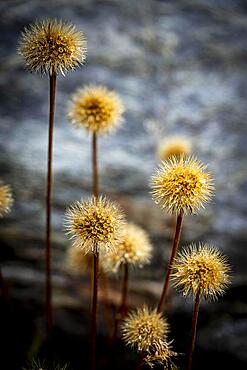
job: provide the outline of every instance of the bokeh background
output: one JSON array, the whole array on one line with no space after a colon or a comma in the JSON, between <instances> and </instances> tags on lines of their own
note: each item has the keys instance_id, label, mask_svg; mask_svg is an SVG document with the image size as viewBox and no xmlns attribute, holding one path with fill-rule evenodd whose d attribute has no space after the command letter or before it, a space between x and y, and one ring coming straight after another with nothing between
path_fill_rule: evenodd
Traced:
<instances>
[{"instance_id":1,"label":"bokeh background","mask_svg":"<svg viewBox=\"0 0 247 370\"><path fill-rule=\"evenodd\" d=\"M15 54L18 38L25 25L43 17L57 17L73 22L86 33L88 41L88 55L85 66L67 76L58 78L54 156L53 232L54 252L53 256L55 327L49 346L53 358L63 364L69 361L73 370L87 368L89 344L89 308L90 298L87 273L82 277L73 277L67 268L66 253L69 243L64 233L64 212L68 204L91 193L90 139L85 132L72 128L66 119L68 100L75 89L91 82L104 84L120 93L126 107L125 122L116 134L100 139L100 191L120 203L130 220L144 227L150 234L154 247L154 255L150 266L141 270L132 271L130 287L130 305L138 306L145 302L154 305L159 296L171 237L173 221L156 206L150 197L149 180L157 163L156 148L160 138L175 135L184 135L192 141L193 151L203 162L207 163L215 178L216 193L212 203L198 216L186 217L182 239L182 245L201 240L214 244L228 255L233 271L232 284L226 295L216 303L206 303L202 305L195 358L194 369L247 369L247 312L246 185L246 115L247 2L243 0L174 0L167 1L135 0L49 0L2 1L0 3L1 46L0 61L1 112L0 116L1 178L12 186L15 200L12 212L1 221L1 267L9 289L9 302L1 307L1 368L20 370L27 359L37 355L42 358L49 352L42 343L44 291L44 203L47 143L48 79L25 71L22 59ZM166 314L171 324L171 339L174 338L174 349L183 354L188 346L192 303L172 290ZM135 355L120 342L114 350L108 346L106 326L101 316L99 336L99 361L101 369L130 369L135 367ZM120 278L111 280L108 302L101 293L101 304L106 303L112 310L119 300ZM185 361L182 354L177 363Z\"/></svg>"}]
</instances>

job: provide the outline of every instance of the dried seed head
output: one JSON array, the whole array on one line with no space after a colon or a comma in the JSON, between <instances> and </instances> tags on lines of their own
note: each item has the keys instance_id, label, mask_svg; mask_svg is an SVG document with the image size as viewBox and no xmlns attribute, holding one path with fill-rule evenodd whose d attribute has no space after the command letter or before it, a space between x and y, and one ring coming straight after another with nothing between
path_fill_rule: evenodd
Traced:
<instances>
[{"instance_id":1,"label":"dried seed head","mask_svg":"<svg viewBox=\"0 0 247 370\"><path fill-rule=\"evenodd\" d=\"M6 214L10 212L13 202L13 198L11 189L9 185L2 185L0 182L0 217L3 217L5 213Z\"/></svg>"},{"instance_id":2,"label":"dried seed head","mask_svg":"<svg viewBox=\"0 0 247 370\"><path fill-rule=\"evenodd\" d=\"M115 129L123 120L122 116L124 109L122 102L116 93L107 89L105 86L89 85L82 89L79 89L73 96L69 108L68 117L71 123L78 127L84 127L87 131L101 134L106 134Z\"/></svg>"},{"instance_id":3,"label":"dried seed head","mask_svg":"<svg viewBox=\"0 0 247 370\"><path fill-rule=\"evenodd\" d=\"M66 213L66 221L68 233L74 239L73 244L76 247L80 247L84 254L97 251L101 253L107 252L115 248L116 244L120 242L122 235L122 231L125 223L123 214L116 204L107 200L106 198L97 198L93 197L85 201L77 202L71 206Z\"/></svg>"},{"instance_id":4,"label":"dried seed head","mask_svg":"<svg viewBox=\"0 0 247 370\"><path fill-rule=\"evenodd\" d=\"M84 62L86 55L86 47L87 45L85 37L83 33L76 30L72 24L56 19L45 19L29 26L29 28L25 28L20 40L18 49L18 53L24 57L28 69L32 72L40 72L46 74L57 74L61 72L64 75L67 71L76 69L81 64Z\"/></svg>"},{"instance_id":5,"label":"dried seed head","mask_svg":"<svg viewBox=\"0 0 247 370\"><path fill-rule=\"evenodd\" d=\"M217 299L217 297L223 294L230 281L229 275L230 267L225 258L216 248L203 244L196 245L192 244L189 248L181 250L173 266L173 270L172 279L175 286L176 287L183 292L184 296L191 294L195 296L199 292L201 296L207 299Z\"/></svg>"},{"instance_id":6,"label":"dried seed head","mask_svg":"<svg viewBox=\"0 0 247 370\"><path fill-rule=\"evenodd\" d=\"M164 161L174 156L178 157L182 155L191 155L192 145L188 138L176 136L175 136L168 138L161 141L158 146L157 151L157 156L159 159Z\"/></svg>"},{"instance_id":7,"label":"dried seed head","mask_svg":"<svg viewBox=\"0 0 247 370\"><path fill-rule=\"evenodd\" d=\"M150 347L149 351L144 358L144 361L152 368L156 365L158 364L167 366L171 364L171 359L172 357L177 355L177 353L172 351L171 342L169 342L165 340L160 340L156 342L155 342L151 348Z\"/></svg>"},{"instance_id":8,"label":"dried seed head","mask_svg":"<svg viewBox=\"0 0 247 370\"><path fill-rule=\"evenodd\" d=\"M200 209L204 207L204 203L208 202L211 198L214 189L211 175L206 170L207 167L193 157L182 156L178 158L174 157L164 162L159 166L151 180L152 195L155 202L161 206L161 208L166 208L168 212L177 214L181 213L192 213L196 214Z\"/></svg>"},{"instance_id":9,"label":"dried seed head","mask_svg":"<svg viewBox=\"0 0 247 370\"><path fill-rule=\"evenodd\" d=\"M147 352L151 351L154 345L160 341L166 340L168 332L168 324L165 318L159 313L155 310L151 310L146 307L142 308L130 313L124 321L122 327L122 332L124 341L129 345L135 348L139 351L143 351Z\"/></svg>"},{"instance_id":10,"label":"dried seed head","mask_svg":"<svg viewBox=\"0 0 247 370\"><path fill-rule=\"evenodd\" d=\"M151 257L152 247L148 236L146 232L140 227L131 223L125 225L123 232L123 237L121 241L114 250L104 256L101 261L103 269L108 272L112 272L114 273L118 271L120 265L127 263L134 266L139 266L141 267L149 262Z\"/></svg>"}]
</instances>

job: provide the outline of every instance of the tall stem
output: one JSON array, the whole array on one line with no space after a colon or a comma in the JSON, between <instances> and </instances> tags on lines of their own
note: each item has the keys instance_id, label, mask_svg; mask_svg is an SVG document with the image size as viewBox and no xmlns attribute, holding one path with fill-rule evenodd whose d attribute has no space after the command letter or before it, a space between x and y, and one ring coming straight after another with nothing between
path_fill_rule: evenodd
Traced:
<instances>
[{"instance_id":1,"label":"tall stem","mask_svg":"<svg viewBox=\"0 0 247 370\"><path fill-rule=\"evenodd\" d=\"M92 347L91 360L91 370L96 370L96 351L97 329L97 317L98 295L98 290L99 268L99 255L98 250L96 245L94 249L94 253L93 258L94 259L93 266L93 295L92 302L91 325L91 343ZM99 195L98 174L97 151L97 134L93 132L92 143L92 167L93 187L92 185L93 194L97 199Z\"/></svg>"},{"instance_id":2,"label":"tall stem","mask_svg":"<svg viewBox=\"0 0 247 370\"><path fill-rule=\"evenodd\" d=\"M97 198L99 194L99 189L98 170L98 161L97 139L97 134L95 133L93 133L92 142L92 160L93 178L93 195Z\"/></svg>"},{"instance_id":3,"label":"tall stem","mask_svg":"<svg viewBox=\"0 0 247 370\"><path fill-rule=\"evenodd\" d=\"M47 171L47 177L46 200L46 315L47 333L49 334L51 330L53 322L52 303L52 293L51 270L51 259L52 255L51 246L51 224L52 188L52 161L53 139L54 121L55 103L56 81L56 74L52 74L50 77L50 97L49 120L48 150Z\"/></svg>"},{"instance_id":4,"label":"tall stem","mask_svg":"<svg viewBox=\"0 0 247 370\"><path fill-rule=\"evenodd\" d=\"M194 352L196 337L197 326L199 309L200 301L200 290L198 290L195 300L194 307L192 322L192 328L191 341L189 351L188 359L187 370L191 370L192 364L193 352Z\"/></svg>"},{"instance_id":5,"label":"tall stem","mask_svg":"<svg viewBox=\"0 0 247 370\"><path fill-rule=\"evenodd\" d=\"M94 370L96 369L96 346L97 326L97 316L98 296L98 288L99 268L99 255L98 251L95 251L93 256L94 262L93 267L93 292L92 311L91 316L92 320L91 325L91 332L92 350L91 365L91 369Z\"/></svg>"},{"instance_id":6,"label":"tall stem","mask_svg":"<svg viewBox=\"0 0 247 370\"><path fill-rule=\"evenodd\" d=\"M158 306L158 312L162 312L164 304L168 290L170 278L171 273L173 264L177 251L181 235L183 216L181 212L177 217L176 227L175 232L170 259L167 270L167 272L164 284L163 289Z\"/></svg>"}]
</instances>

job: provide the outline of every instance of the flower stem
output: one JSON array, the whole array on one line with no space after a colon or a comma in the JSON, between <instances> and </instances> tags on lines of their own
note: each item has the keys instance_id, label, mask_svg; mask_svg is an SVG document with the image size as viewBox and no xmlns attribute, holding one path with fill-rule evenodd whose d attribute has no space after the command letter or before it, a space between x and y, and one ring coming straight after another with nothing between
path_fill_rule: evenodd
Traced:
<instances>
[{"instance_id":1,"label":"flower stem","mask_svg":"<svg viewBox=\"0 0 247 370\"><path fill-rule=\"evenodd\" d=\"M174 238L173 241L171 254L170 259L167 270L167 272L164 284L163 289L158 306L157 310L162 313L165 300L168 290L170 278L171 273L173 264L177 251L181 235L183 216L181 212L177 217L175 232Z\"/></svg>"},{"instance_id":2,"label":"flower stem","mask_svg":"<svg viewBox=\"0 0 247 370\"><path fill-rule=\"evenodd\" d=\"M91 369L94 370L96 369L96 346L97 326L97 320L98 292L98 288L99 268L99 254L97 250L94 254L93 259L94 259L93 268L94 273L93 274L93 299L92 303L91 324L91 332L92 350L91 365Z\"/></svg>"},{"instance_id":3,"label":"flower stem","mask_svg":"<svg viewBox=\"0 0 247 370\"><path fill-rule=\"evenodd\" d=\"M195 300L194 307L192 322L192 330L190 346L189 351L188 359L187 370L191 370L192 364L192 359L195 346L196 337L196 333L197 327L198 317L200 301L200 290L198 290Z\"/></svg>"},{"instance_id":4,"label":"flower stem","mask_svg":"<svg viewBox=\"0 0 247 370\"><path fill-rule=\"evenodd\" d=\"M52 161L53 139L54 123L55 103L56 81L56 75L54 72L50 77L50 97L49 120L48 148L47 173L47 178L46 201L46 314L47 334L49 334L51 330L53 322L52 301L52 293L51 270L51 253L52 255L51 247L51 224L52 188Z\"/></svg>"},{"instance_id":5,"label":"flower stem","mask_svg":"<svg viewBox=\"0 0 247 370\"><path fill-rule=\"evenodd\" d=\"M92 158L93 176L93 195L97 198L99 195L99 185L98 174L98 170L97 145L97 134L95 133L93 133L92 142Z\"/></svg>"},{"instance_id":6,"label":"flower stem","mask_svg":"<svg viewBox=\"0 0 247 370\"><path fill-rule=\"evenodd\" d=\"M91 324L91 346L92 344L91 353L91 370L96 370L96 356L97 322L97 317L98 295L98 290L99 268L99 255L98 250L96 245L94 249L93 260L94 260L93 265L93 296L92 301ZM92 169L93 184L92 186L93 194L97 199L99 195L98 172L97 149L97 134L93 132L92 143Z\"/></svg>"}]
</instances>

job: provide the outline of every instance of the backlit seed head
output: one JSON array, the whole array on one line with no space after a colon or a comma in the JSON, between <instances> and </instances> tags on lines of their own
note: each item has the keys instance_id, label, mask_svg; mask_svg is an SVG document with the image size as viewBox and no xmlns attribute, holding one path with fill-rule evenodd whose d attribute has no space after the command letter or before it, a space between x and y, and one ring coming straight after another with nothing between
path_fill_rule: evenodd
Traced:
<instances>
[{"instance_id":1,"label":"backlit seed head","mask_svg":"<svg viewBox=\"0 0 247 370\"><path fill-rule=\"evenodd\" d=\"M171 359L172 357L177 355L178 354L172 351L171 343L166 340L160 340L156 342L155 342L148 352L144 358L145 363L146 363L152 368L156 365L158 364L166 366L163 368L172 368L167 366L172 365Z\"/></svg>"},{"instance_id":2,"label":"backlit seed head","mask_svg":"<svg viewBox=\"0 0 247 370\"><path fill-rule=\"evenodd\" d=\"M187 214L190 213L196 214L200 209L204 207L204 203L208 202L211 198L214 190L212 178L206 166L193 157L182 156L178 158L174 157L164 162L162 162L151 179L151 185L153 198L156 203L160 205L162 209L164 208L168 210L168 212L176 214L183 213Z\"/></svg>"},{"instance_id":3,"label":"backlit seed head","mask_svg":"<svg viewBox=\"0 0 247 370\"><path fill-rule=\"evenodd\" d=\"M204 244L200 244L197 246L192 244L189 248L185 248L178 255L173 266L173 270L172 279L175 286L176 287L183 292L184 296L191 294L195 296L199 291L199 294L206 299L217 299L217 297L223 294L230 281L229 275L230 267L225 258L216 248Z\"/></svg>"},{"instance_id":4,"label":"backlit seed head","mask_svg":"<svg viewBox=\"0 0 247 370\"><path fill-rule=\"evenodd\" d=\"M145 307L134 311L130 313L124 321L122 325L122 335L125 342L129 345L135 348L139 351L143 351L147 352L151 351L154 345L160 341L166 340L168 332L168 324L165 318L159 313L155 310L151 310Z\"/></svg>"},{"instance_id":5,"label":"backlit seed head","mask_svg":"<svg viewBox=\"0 0 247 370\"><path fill-rule=\"evenodd\" d=\"M1 182L0 184L0 217L3 217L5 213L6 214L10 212L13 202L13 198L11 189L9 185L3 185Z\"/></svg>"},{"instance_id":6,"label":"backlit seed head","mask_svg":"<svg viewBox=\"0 0 247 370\"><path fill-rule=\"evenodd\" d=\"M118 271L120 265L127 263L134 266L142 266L150 262L152 247L148 236L146 232L140 227L131 223L125 225L123 232L123 237L120 243L116 247L115 249L104 256L101 261L103 269L108 272L112 272L114 273Z\"/></svg>"},{"instance_id":7,"label":"backlit seed head","mask_svg":"<svg viewBox=\"0 0 247 370\"><path fill-rule=\"evenodd\" d=\"M173 136L174 137L167 138L161 141L158 146L157 151L157 156L159 159L164 161L174 156L178 157L182 155L190 155L192 150L192 145L190 141L186 138L185 137Z\"/></svg>"},{"instance_id":8,"label":"backlit seed head","mask_svg":"<svg viewBox=\"0 0 247 370\"><path fill-rule=\"evenodd\" d=\"M24 57L27 68L32 72L39 72L51 75L61 73L64 75L67 71L76 69L81 64L84 62L86 55L86 47L87 45L85 37L83 33L76 30L72 24L56 19L45 19L33 24L25 29L21 36L18 49L18 53Z\"/></svg>"},{"instance_id":9,"label":"backlit seed head","mask_svg":"<svg viewBox=\"0 0 247 370\"><path fill-rule=\"evenodd\" d=\"M82 89L79 89L72 97L68 113L68 117L71 123L77 127L83 127L89 132L101 134L106 134L115 129L123 120L122 116L124 111L124 108L120 98L116 93L107 89L106 87L98 85L89 85Z\"/></svg>"},{"instance_id":10,"label":"backlit seed head","mask_svg":"<svg viewBox=\"0 0 247 370\"><path fill-rule=\"evenodd\" d=\"M105 198L102 197L98 198L93 197L85 201L75 203L66 211L66 221L68 234L70 235L73 240L73 246L81 248L84 254L92 252L98 252L102 253L107 252L115 248L122 238L122 231L125 224L123 213L115 203L109 201Z\"/></svg>"}]
</instances>

